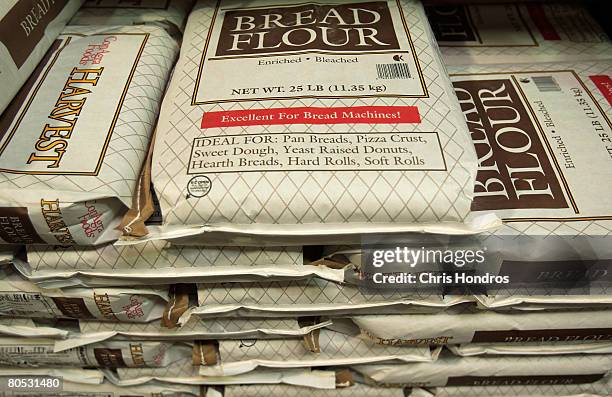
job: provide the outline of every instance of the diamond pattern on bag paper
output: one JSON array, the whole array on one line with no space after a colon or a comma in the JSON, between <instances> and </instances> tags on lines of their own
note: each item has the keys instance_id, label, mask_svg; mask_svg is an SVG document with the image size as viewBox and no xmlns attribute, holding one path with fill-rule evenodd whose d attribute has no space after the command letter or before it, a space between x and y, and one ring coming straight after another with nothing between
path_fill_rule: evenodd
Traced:
<instances>
[{"instance_id":1,"label":"diamond pattern on bag paper","mask_svg":"<svg viewBox=\"0 0 612 397\"><path fill-rule=\"evenodd\" d=\"M198 367L194 366L193 365L191 357L177 361L166 367L146 368L117 368L117 374L120 380L126 380L142 378L148 378L163 379L167 381L176 381L176 378L188 378L199 377L198 372Z\"/></svg>"},{"instance_id":2,"label":"diamond pattern on bag paper","mask_svg":"<svg viewBox=\"0 0 612 397\"><path fill-rule=\"evenodd\" d=\"M304 362L304 365L320 366L327 365L346 365L357 362L405 361L409 362L428 361L432 359L428 347L387 346L375 344L362 339L326 329L322 329L319 333L320 353L313 353L306 349L302 339L252 340L248 342L223 340L219 342L219 351L221 359L221 369L228 364L251 360L275 362L275 366L283 366L282 362Z\"/></svg>"},{"instance_id":3,"label":"diamond pattern on bag paper","mask_svg":"<svg viewBox=\"0 0 612 397\"><path fill-rule=\"evenodd\" d=\"M33 272L52 270L89 270L102 271L111 270L140 269L144 270L170 268L202 268L224 266L288 265L303 265L302 250L298 248L273 247L269 248L241 247L197 247L177 246L161 241L149 241L142 245L126 246L116 246L111 244L93 248L71 247L28 246L28 262Z\"/></svg>"},{"instance_id":4,"label":"diamond pattern on bag paper","mask_svg":"<svg viewBox=\"0 0 612 397\"><path fill-rule=\"evenodd\" d=\"M326 397L331 395L335 397L364 397L368 396L385 397L405 397L403 388L377 388L361 384L356 384L346 388L338 388L332 391L324 389L319 389L280 384L282 385L248 385L226 386L224 390L224 397L282 397L286 396L303 397Z\"/></svg>"},{"instance_id":5,"label":"diamond pattern on bag paper","mask_svg":"<svg viewBox=\"0 0 612 397\"><path fill-rule=\"evenodd\" d=\"M447 79L441 76L444 70L429 44L431 39L422 9L413 0L403 0L402 5L429 92L430 99L382 98L323 99L293 99L190 106L200 60L212 14L212 1L200 1L190 16L181 56L160 116L159 134L153 164L153 178L167 224L191 224L200 225L225 223L240 224L298 224L367 222L396 223L463 221L469 210L475 163L467 132L455 126L463 125L460 116L452 101ZM393 125L287 125L216 128L214 135L276 132L317 132L321 133L383 131L392 132L435 131L439 133L448 172L354 171L332 172L259 172L215 174L212 189L204 199L185 198L187 179L186 171L192 140L203 135L199 125L203 111L233 110L301 106L418 106L423 122L419 124Z\"/></svg>"},{"instance_id":6,"label":"diamond pattern on bag paper","mask_svg":"<svg viewBox=\"0 0 612 397\"><path fill-rule=\"evenodd\" d=\"M79 322L81 334L100 332L116 332L124 334L130 334L136 337L139 334L155 334L171 336L180 336L180 334L191 334L195 333L210 334L236 333L240 332L251 333L257 330L263 329L270 330L278 330L284 332L294 332L297 334L300 328L296 319L288 318L245 319L247 318L234 319L214 318L212 319L189 321L178 329L169 329L161 327L156 323L118 323L82 320Z\"/></svg>"},{"instance_id":7,"label":"diamond pattern on bag paper","mask_svg":"<svg viewBox=\"0 0 612 397\"><path fill-rule=\"evenodd\" d=\"M379 314L383 311L387 314L397 311L404 312L430 312L473 301L466 297L444 297L427 293L419 295L418 291L405 294L397 291L373 291L366 293L351 285L341 285L321 279L314 279L283 282L254 283L198 284L198 293L199 307L192 313L197 316L209 316L234 315L238 313L242 316L249 315L281 317L288 315L304 315L339 314L343 313L358 314L368 313Z\"/></svg>"}]
</instances>

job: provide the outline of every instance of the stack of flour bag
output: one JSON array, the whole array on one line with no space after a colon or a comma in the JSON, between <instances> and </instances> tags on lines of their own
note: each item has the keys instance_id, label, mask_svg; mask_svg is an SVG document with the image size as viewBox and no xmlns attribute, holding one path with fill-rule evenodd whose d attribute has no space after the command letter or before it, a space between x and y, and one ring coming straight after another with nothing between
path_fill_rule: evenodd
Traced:
<instances>
[{"instance_id":1,"label":"stack of flour bag","mask_svg":"<svg viewBox=\"0 0 612 397\"><path fill-rule=\"evenodd\" d=\"M0 378L14 379L59 377L63 382L53 395L254 397L258 396L391 396L404 397L612 395L612 291L608 290L612 227L612 42L582 2L477 2L404 0L309 2L288 0L8 0L0 4L0 112ZM396 247L424 250L435 242L446 251L477 247L495 252L470 270L478 274L493 268L497 281L476 289L421 288L425 282L377 289L369 252ZM45 396L46 391L23 391L14 383L2 383L2 396ZM419 277L429 271L464 266L463 263L419 263L413 271ZM545 282L547 289L529 287L534 280ZM504 279L522 281L521 288L499 281Z\"/></svg>"}]
</instances>

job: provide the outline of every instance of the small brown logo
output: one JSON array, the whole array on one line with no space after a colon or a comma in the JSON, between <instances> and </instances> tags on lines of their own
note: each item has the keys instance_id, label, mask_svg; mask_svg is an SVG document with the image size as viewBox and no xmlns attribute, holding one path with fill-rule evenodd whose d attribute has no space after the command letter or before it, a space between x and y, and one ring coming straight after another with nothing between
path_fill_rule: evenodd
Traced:
<instances>
[{"instance_id":1,"label":"small brown logo","mask_svg":"<svg viewBox=\"0 0 612 397\"><path fill-rule=\"evenodd\" d=\"M127 367L123 358L121 349L95 348L94 349L94 355L100 367L109 368L120 368Z\"/></svg>"},{"instance_id":2,"label":"small brown logo","mask_svg":"<svg viewBox=\"0 0 612 397\"><path fill-rule=\"evenodd\" d=\"M454 82L454 86L477 153L479 164L472 207L474 211L505 209L540 208L568 208L560 183L537 131L511 80L479 80Z\"/></svg>"},{"instance_id":3,"label":"small brown logo","mask_svg":"<svg viewBox=\"0 0 612 397\"><path fill-rule=\"evenodd\" d=\"M230 10L225 12L216 53L217 56L229 56L271 53L291 52L315 49L329 51L356 51L363 52L381 50L396 50L400 48L395 32L391 15L386 2L365 2L352 4L331 5L308 4L292 7L281 7L261 9Z\"/></svg>"},{"instance_id":4,"label":"small brown logo","mask_svg":"<svg viewBox=\"0 0 612 397\"><path fill-rule=\"evenodd\" d=\"M81 319L95 319L95 318L88 309L85 303L82 298L57 297L53 297L52 299L60 311L67 317Z\"/></svg>"}]
</instances>

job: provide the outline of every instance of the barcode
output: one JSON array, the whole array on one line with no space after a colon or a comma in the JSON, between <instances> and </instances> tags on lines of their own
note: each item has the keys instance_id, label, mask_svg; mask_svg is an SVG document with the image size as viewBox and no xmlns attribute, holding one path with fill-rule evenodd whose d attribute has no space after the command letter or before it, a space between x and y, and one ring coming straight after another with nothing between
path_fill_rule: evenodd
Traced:
<instances>
[{"instance_id":1,"label":"barcode","mask_svg":"<svg viewBox=\"0 0 612 397\"><path fill-rule=\"evenodd\" d=\"M395 63L393 64L377 64L376 66L378 78L383 79L410 79L411 77L409 66L407 63Z\"/></svg>"},{"instance_id":2,"label":"barcode","mask_svg":"<svg viewBox=\"0 0 612 397\"><path fill-rule=\"evenodd\" d=\"M540 92L558 92L562 91L561 88L555 79L551 76L532 76L533 81Z\"/></svg>"}]
</instances>

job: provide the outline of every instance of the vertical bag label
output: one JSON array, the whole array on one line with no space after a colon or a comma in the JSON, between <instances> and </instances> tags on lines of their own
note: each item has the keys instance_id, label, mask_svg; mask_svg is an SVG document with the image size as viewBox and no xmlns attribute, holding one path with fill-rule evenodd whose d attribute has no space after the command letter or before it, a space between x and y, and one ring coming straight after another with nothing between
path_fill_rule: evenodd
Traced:
<instances>
[{"instance_id":1,"label":"vertical bag label","mask_svg":"<svg viewBox=\"0 0 612 397\"><path fill-rule=\"evenodd\" d=\"M480 4L476 5L464 5L454 6L446 5L426 6L428 17L438 43L442 47L524 47L537 46L537 43L529 27L526 23L520 11L519 6L511 4Z\"/></svg>"},{"instance_id":2,"label":"vertical bag label","mask_svg":"<svg viewBox=\"0 0 612 397\"><path fill-rule=\"evenodd\" d=\"M605 201L596 198L612 195L612 187L592 184L591 174L598 180L612 179L612 125L602 106L608 104L593 95L597 92L591 81L582 79L573 71L533 71L496 74L471 74L451 76L463 112L475 146L479 162L473 207L475 211L496 210L506 220L589 220L612 219Z\"/></svg>"},{"instance_id":3,"label":"vertical bag label","mask_svg":"<svg viewBox=\"0 0 612 397\"><path fill-rule=\"evenodd\" d=\"M473 138L480 165L476 183L473 210L486 210L510 208L564 208L568 207L559 181L534 123L530 118L528 109L522 101L511 79L497 80L484 80L454 82L454 86Z\"/></svg>"},{"instance_id":4,"label":"vertical bag label","mask_svg":"<svg viewBox=\"0 0 612 397\"><path fill-rule=\"evenodd\" d=\"M20 68L32 52L36 46L45 35L46 27L57 17L68 2L68 0L19 0L0 21L0 40L7 48L17 68Z\"/></svg>"},{"instance_id":5,"label":"vertical bag label","mask_svg":"<svg viewBox=\"0 0 612 397\"><path fill-rule=\"evenodd\" d=\"M41 175L98 175L128 88L148 36L147 34L109 34L66 38L64 44L50 60L39 80L33 87L20 110L16 113L14 121L0 143L0 171L5 172Z\"/></svg>"},{"instance_id":6,"label":"vertical bag label","mask_svg":"<svg viewBox=\"0 0 612 397\"><path fill-rule=\"evenodd\" d=\"M232 101L317 97L352 97L377 96L428 97L424 81L405 17L398 3L392 0L365 2L342 0L332 5L319 4L283 5L270 0L252 8L217 8L203 50L196 86L192 100L192 105ZM222 75L231 75L231 79L215 78Z\"/></svg>"}]
</instances>

